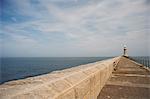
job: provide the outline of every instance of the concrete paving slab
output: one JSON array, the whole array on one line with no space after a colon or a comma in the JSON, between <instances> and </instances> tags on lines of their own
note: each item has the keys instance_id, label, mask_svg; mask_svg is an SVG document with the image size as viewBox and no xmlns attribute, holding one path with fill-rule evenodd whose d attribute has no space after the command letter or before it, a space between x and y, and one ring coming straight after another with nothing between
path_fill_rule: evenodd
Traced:
<instances>
[{"instance_id":1,"label":"concrete paving slab","mask_svg":"<svg viewBox=\"0 0 150 99\"><path fill-rule=\"evenodd\" d=\"M150 99L150 71L149 71L141 66L141 65L136 64L136 63L129 59L124 57L123 56L117 66L117 70L113 72L112 77L108 80L106 84L102 89L97 99Z\"/></svg>"}]
</instances>

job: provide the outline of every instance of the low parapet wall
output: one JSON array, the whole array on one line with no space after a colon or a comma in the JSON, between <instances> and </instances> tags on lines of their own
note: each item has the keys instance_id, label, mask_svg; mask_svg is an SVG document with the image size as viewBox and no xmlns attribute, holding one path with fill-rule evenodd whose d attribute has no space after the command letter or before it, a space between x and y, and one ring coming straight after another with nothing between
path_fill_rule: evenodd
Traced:
<instances>
[{"instance_id":1,"label":"low parapet wall","mask_svg":"<svg viewBox=\"0 0 150 99\"><path fill-rule=\"evenodd\" d=\"M54 72L40 76L27 78L22 80L19 80L8 82L4 84L0 85L0 98L3 99L96 99L102 88L105 84L106 82L109 78L112 73L114 66L116 66L120 59L120 57L115 57L117 58L114 58L106 60L79 66L63 70Z\"/></svg>"}]
</instances>

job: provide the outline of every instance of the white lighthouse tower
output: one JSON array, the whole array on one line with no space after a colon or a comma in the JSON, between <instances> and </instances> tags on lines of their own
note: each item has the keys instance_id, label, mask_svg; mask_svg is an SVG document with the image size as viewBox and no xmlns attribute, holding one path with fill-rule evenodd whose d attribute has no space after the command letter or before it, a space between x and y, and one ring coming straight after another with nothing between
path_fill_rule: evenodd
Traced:
<instances>
[{"instance_id":1,"label":"white lighthouse tower","mask_svg":"<svg viewBox=\"0 0 150 99\"><path fill-rule=\"evenodd\" d=\"M124 45L123 54L123 56L128 57L127 51L127 47L128 46Z\"/></svg>"}]
</instances>

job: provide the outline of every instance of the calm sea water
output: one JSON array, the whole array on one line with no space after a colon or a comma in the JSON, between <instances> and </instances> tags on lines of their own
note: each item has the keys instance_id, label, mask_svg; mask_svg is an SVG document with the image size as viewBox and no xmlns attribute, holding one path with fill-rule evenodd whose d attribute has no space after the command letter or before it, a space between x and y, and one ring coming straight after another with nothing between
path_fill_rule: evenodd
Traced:
<instances>
[{"instance_id":1,"label":"calm sea water","mask_svg":"<svg viewBox=\"0 0 150 99\"><path fill-rule=\"evenodd\" d=\"M102 60L107 59L112 57L80 57L60 58L29 58L30 57L23 58L19 57L21 58L1 58L1 62L0 77L0 83L3 83L12 80L24 78L31 76L39 75L49 73L56 70L60 70L71 67L77 66L83 64L85 64Z\"/></svg>"}]
</instances>

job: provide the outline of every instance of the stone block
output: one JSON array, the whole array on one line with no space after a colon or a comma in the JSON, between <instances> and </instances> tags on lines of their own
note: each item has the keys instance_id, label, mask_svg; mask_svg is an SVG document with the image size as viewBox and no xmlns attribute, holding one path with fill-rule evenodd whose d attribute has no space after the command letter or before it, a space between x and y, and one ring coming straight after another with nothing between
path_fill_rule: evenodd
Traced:
<instances>
[{"instance_id":1,"label":"stone block","mask_svg":"<svg viewBox=\"0 0 150 99\"><path fill-rule=\"evenodd\" d=\"M91 99L90 96L90 91L82 98L85 99Z\"/></svg>"},{"instance_id":2,"label":"stone block","mask_svg":"<svg viewBox=\"0 0 150 99\"><path fill-rule=\"evenodd\" d=\"M69 89L71 87L72 87L70 83L67 81L63 79L62 80L58 80L54 82L49 85L48 85L51 89L55 90L61 94L61 92L62 92Z\"/></svg>"},{"instance_id":3,"label":"stone block","mask_svg":"<svg viewBox=\"0 0 150 99\"><path fill-rule=\"evenodd\" d=\"M65 80L69 82L70 84L75 85L75 84L80 82L88 76L84 73L80 71L76 73L66 77Z\"/></svg>"},{"instance_id":4,"label":"stone block","mask_svg":"<svg viewBox=\"0 0 150 99\"><path fill-rule=\"evenodd\" d=\"M78 99L83 99L86 94L90 91L90 81L88 77L87 79L85 79L82 81L78 83L79 84L74 87L75 91L75 98Z\"/></svg>"},{"instance_id":5,"label":"stone block","mask_svg":"<svg viewBox=\"0 0 150 99\"><path fill-rule=\"evenodd\" d=\"M56 99L76 99L75 96L75 91L72 87L71 89L63 93L55 98Z\"/></svg>"}]
</instances>

